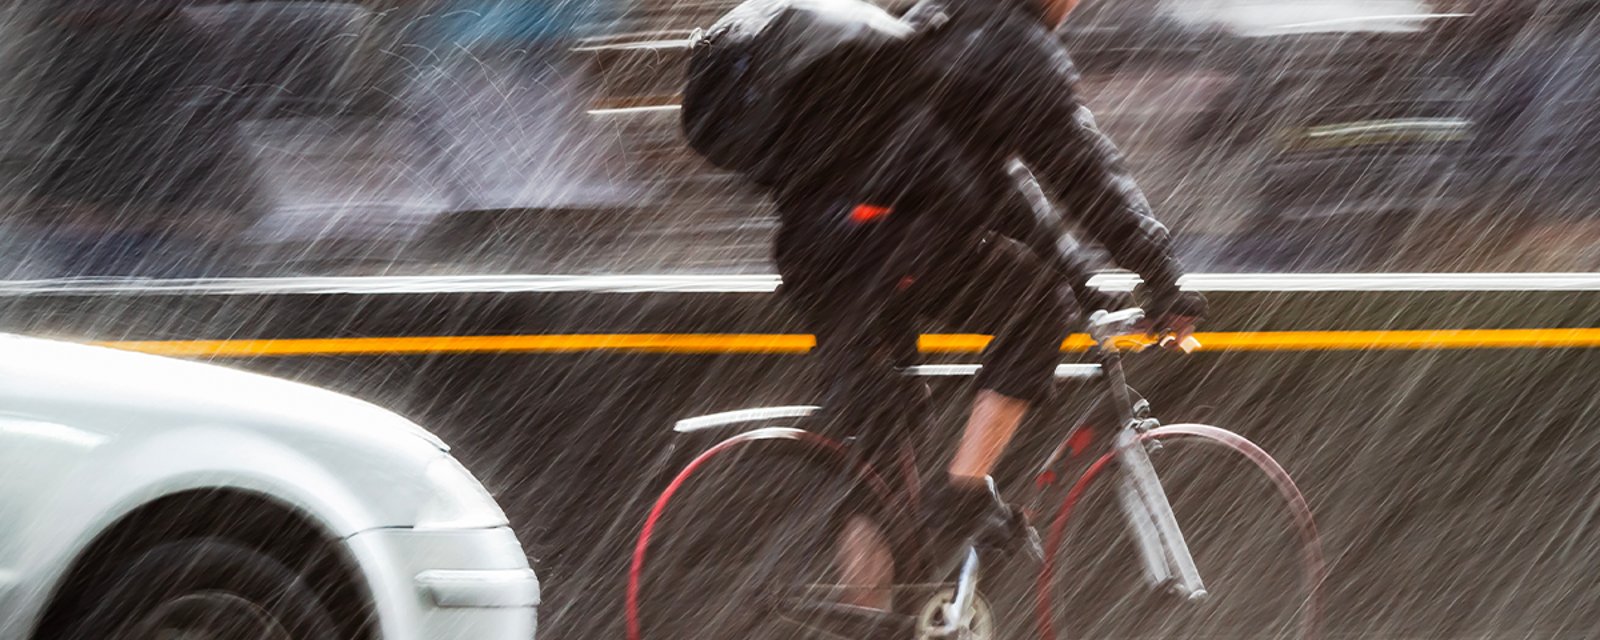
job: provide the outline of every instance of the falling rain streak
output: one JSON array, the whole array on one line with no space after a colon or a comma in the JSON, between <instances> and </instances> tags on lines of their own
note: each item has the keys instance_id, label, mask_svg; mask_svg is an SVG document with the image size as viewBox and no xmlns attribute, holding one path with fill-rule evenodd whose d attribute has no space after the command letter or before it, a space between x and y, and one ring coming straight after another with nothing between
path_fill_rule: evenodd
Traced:
<instances>
[{"instance_id":1,"label":"falling rain streak","mask_svg":"<svg viewBox=\"0 0 1600 640\"><path fill-rule=\"evenodd\" d=\"M763 426L789 427L819 396L805 326L773 294L774 205L737 176L708 165L686 147L678 118L689 37L735 4L727 0L363 0L358 2L11 0L0 6L0 329L201 358L333 388L397 411L443 437L504 509L542 581L541 639L623 638L625 586L634 543L656 497L722 424L694 417L740 410ZM1593 336L1600 323L1600 121L1600 0L1086 0L1059 33L1082 74L1081 92L1174 238L1192 287L1211 296L1215 343L1190 357L1130 356L1130 380L1169 422L1214 422L1261 442L1299 481L1323 531L1327 635L1356 638L1582 638L1600 625L1600 363ZM917 444L932 457L949 451L970 392L971 348L925 349L939 411ZM1019 486L1034 458L1063 445L1069 419L1095 394L1069 379L1018 439L1001 480ZM1007 637L1035 637L1031 569L1019 568L988 597ZM0 437L92 451L102 436L0 408ZM759 507L765 485L815 472L786 463L724 485ZM1116 626L1148 604L1107 592L1084 605ZM0 615L23 588L6 584L14 559L28 556L0 537ZM1249 513L1250 499L1220 493L1213 514ZM24 486L29 461L16 459L0 485ZM960 327L929 327L966 345L983 344ZM1104 577L1091 567L1063 566L1056 578ZM1126 273L1097 279L1108 290L1131 285ZM1063 359L1077 363L1087 342L1079 336ZM1109 269L1108 259L1085 239L1082 250ZM748 339L723 350L704 336ZM1239 554L1269 545L1242 537Z\"/></svg>"}]
</instances>

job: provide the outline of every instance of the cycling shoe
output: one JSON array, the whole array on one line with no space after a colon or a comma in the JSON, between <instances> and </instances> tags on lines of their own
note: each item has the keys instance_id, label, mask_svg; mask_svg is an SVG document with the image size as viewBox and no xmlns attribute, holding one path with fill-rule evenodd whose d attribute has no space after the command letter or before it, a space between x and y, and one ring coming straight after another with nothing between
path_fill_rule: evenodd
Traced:
<instances>
[{"instance_id":1,"label":"cycling shoe","mask_svg":"<svg viewBox=\"0 0 1600 640\"><path fill-rule=\"evenodd\" d=\"M963 545L970 543L982 548L989 548L1011 553L1026 546L1031 537L1031 530L1021 510L1001 500L990 478L972 482L951 481L947 476L933 482L926 488L923 503L923 522L924 542L932 558L954 557Z\"/></svg>"}]
</instances>

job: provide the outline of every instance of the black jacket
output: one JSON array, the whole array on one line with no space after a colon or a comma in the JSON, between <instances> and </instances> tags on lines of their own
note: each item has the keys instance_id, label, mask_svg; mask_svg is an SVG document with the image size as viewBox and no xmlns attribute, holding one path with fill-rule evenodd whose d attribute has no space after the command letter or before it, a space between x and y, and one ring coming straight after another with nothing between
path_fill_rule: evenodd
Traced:
<instances>
[{"instance_id":1,"label":"black jacket","mask_svg":"<svg viewBox=\"0 0 1600 640\"><path fill-rule=\"evenodd\" d=\"M1047 259L1063 258L1057 248L1063 229L1059 220L1034 216L1006 165L1016 158L1025 163L1053 199L1122 266L1139 273L1153 289L1173 288L1181 270L1171 254L1168 230L1151 216L1149 204L1127 171L1116 147L1100 132L1075 90L1079 75L1059 39L1043 26L1032 0L924 0L902 16L916 31L895 54L822 66L794 89L793 114L759 181L772 185L782 220L777 250L781 268L787 257L837 248L816 246L821 228L836 222L820 210L846 201L895 205L896 239L903 255L939 255L942 247L957 246L983 233L998 232L1024 242Z\"/></svg>"}]
</instances>

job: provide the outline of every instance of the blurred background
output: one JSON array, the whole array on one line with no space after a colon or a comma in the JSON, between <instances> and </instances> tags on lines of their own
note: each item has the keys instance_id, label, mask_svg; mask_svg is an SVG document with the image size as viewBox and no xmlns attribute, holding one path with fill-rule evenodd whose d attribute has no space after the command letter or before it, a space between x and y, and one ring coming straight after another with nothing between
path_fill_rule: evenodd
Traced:
<instances>
[{"instance_id":1,"label":"blurred background","mask_svg":"<svg viewBox=\"0 0 1600 640\"><path fill-rule=\"evenodd\" d=\"M679 137L676 108L687 34L734 4L728 0L368 0L361 2L10 0L0 23L0 278L512 273L766 273L771 216L764 201L692 155ZM1061 33L1085 74L1085 94L1113 138L1125 148L1160 217L1176 230L1191 269L1199 271L1573 271L1600 268L1599 186L1587 179L1600 161L1600 26L1593 0L1088 0Z\"/></svg>"},{"instance_id":2,"label":"blurred background","mask_svg":"<svg viewBox=\"0 0 1600 640\"><path fill-rule=\"evenodd\" d=\"M395 410L440 433L504 505L546 586L541 622L549 638L615 638L628 552L650 500L674 468L664 462L674 420L715 411L812 401L810 358L783 352L468 349L457 337L804 333L774 294L767 248L776 222L763 198L696 158L681 141L676 112L688 34L730 8L733 0L370 0L362 2L131 0L0 0L0 323L4 329L208 359L338 389ZM1600 92L1600 0L1086 0L1060 34L1082 69L1088 102L1131 163L1215 312L1206 332L1286 341L1276 348L1222 348L1135 366L1135 383L1165 416L1224 424L1260 442L1291 469L1316 508L1328 547L1331 636L1589 638L1600 625L1600 437L1599 350L1584 341L1600 310ZM1527 331L1519 344L1436 342L1430 333ZM1036 421L1046 437L1085 395L1070 389ZM438 352L388 352L389 337L436 338ZM1346 347L1289 344L1298 332L1338 333ZM314 348L253 354L254 344L323 338ZM938 391L956 408L968 390L953 382ZM330 281L279 276L428 276Z\"/></svg>"}]
</instances>

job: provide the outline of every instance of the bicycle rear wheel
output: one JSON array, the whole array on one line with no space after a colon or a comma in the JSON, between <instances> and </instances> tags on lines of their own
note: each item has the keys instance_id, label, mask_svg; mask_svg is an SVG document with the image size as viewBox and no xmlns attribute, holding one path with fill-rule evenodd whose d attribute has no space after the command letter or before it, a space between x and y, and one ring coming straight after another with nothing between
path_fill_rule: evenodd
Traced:
<instances>
[{"instance_id":1,"label":"bicycle rear wheel","mask_svg":"<svg viewBox=\"0 0 1600 640\"><path fill-rule=\"evenodd\" d=\"M1051 522L1046 544L1046 561L1038 582L1038 622L1042 638L1317 638L1321 621L1320 588L1325 574L1320 541L1309 507L1289 476L1269 455L1239 435L1211 426L1180 424L1154 429L1143 436L1161 445L1151 458L1209 594L1195 603L1149 586L1116 501L1115 455L1108 453L1093 464L1068 494Z\"/></svg>"},{"instance_id":2,"label":"bicycle rear wheel","mask_svg":"<svg viewBox=\"0 0 1600 640\"><path fill-rule=\"evenodd\" d=\"M727 439L699 456L682 471L656 501L636 543L627 592L626 612L629 640L758 640L814 637L801 614L788 604L812 596L833 578L833 550L846 517L861 510L882 512L885 487L870 470L855 465L833 441L795 429L763 429Z\"/></svg>"}]
</instances>

